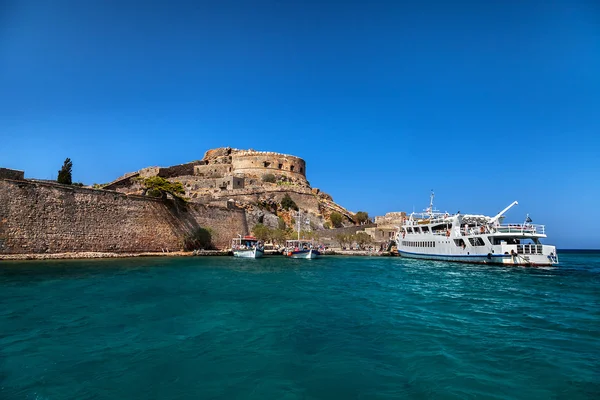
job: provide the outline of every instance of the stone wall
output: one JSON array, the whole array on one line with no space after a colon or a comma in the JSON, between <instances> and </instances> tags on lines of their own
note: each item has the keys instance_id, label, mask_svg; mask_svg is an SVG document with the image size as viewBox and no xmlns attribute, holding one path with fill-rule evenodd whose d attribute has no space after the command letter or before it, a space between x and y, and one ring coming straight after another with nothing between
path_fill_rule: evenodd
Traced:
<instances>
[{"instance_id":1,"label":"stone wall","mask_svg":"<svg viewBox=\"0 0 600 400\"><path fill-rule=\"evenodd\" d=\"M0 179L24 180L24 171L10 169L4 168L0 168Z\"/></svg>"},{"instance_id":2,"label":"stone wall","mask_svg":"<svg viewBox=\"0 0 600 400\"><path fill-rule=\"evenodd\" d=\"M158 176L165 178L169 178L181 176L193 175L195 171L194 172L194 167L202 163L203 162L197 161L192 162L168 167L161 167L158 172Z\"/></svg>"},{"instance_id":3,"label":"stone wall","mask_svg":"<svg viewBox=\"0 0 600 400\"><path fill-rule=\"evenodd\" d=\"M213 229L213 241L217 247L224 248L228 246L232 237L249 232L244 211L236 208L232 209L198 204L177 207L174 203L138 196L127 196L117 192L91 189L55 184L24 181L20 182L0 180L0 254L54 253L71 252L153 252L165 250L173 251L181 249L182 238L194 229L200 227Z\"/></svg>"},{"instance_id":4,"label":"stone wall","mask_svg":"<svg viewBox=\"0 0 600 400\"><path fill-rule=\"evenodd\" d=\"M228 164L210 164L206 165L195 165L193 168L193 175L203 178L221 178L228 174L231 174L232 166Z\"/></svg>"},{"instance_id":5,"label":"stone wall","mask_svg":"<svg viewBox=\"0 0 600 400\"><path fill-rule=\"evenodd\" d=\"M404 219L406 219L406 212L390 212L382 216L375 216L375 223L378 225L402 225Z\"/></svg>"}]
</instances>

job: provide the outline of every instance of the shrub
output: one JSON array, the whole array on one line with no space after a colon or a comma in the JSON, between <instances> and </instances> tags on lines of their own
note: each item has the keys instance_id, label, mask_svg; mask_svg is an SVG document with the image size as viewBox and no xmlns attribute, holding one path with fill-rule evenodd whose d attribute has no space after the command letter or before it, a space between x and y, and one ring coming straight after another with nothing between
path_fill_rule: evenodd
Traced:
<instances>
[{"instance_id":1,"label":"shrub","mask_svg":"<svg viewBox=\"0 0 600 400\"><path fill-rule=\"evenodd\" d=\"M263 182L272 183L276 183L276 179L275 175L271 173L268 173L262 176L262 180Z\"/></svg>"},{"instance_id":2,"label":"shrub","mask_svg":"<svg viewBox=\"0 0 600 400\"><path fill-rule=\"evenodd\" d=\"M185 194L185 190L181 182L175 181L176 182L171 182L161 177L157 176L153 176L151 177L138 179L144 187L144 193L149 196L154 197L166 197L166 193L170 193L174 197L183 200L181 195Z\"/></svg>"},{"instance_id":3,"label":"shrub","mask_svg":"<svg viewBox=\"0 0 600 400\"><path fill-rule=\"evenodd\" d=\"M281 205L283 209L287 210L292 209L298 211L299 209L295 202L292 200L287 192L281 201Z\"/></svg>"},{"instance_id":4,"label":"shrub","mask_svg":"<svg viewBox=\"0 0 600 400\"><path fill-rule=\"evenodd\" d=\"M286 223L282 217L278 217L278 229L281 230L285 230L287 227Z\"/></svg>"},{"instance_id":5,"label":"shrub","mask_svg":"<svg viewBox=\"0 0 600 400\"><path fill-rule=\"evenodd\" d=\"M342 227L343 216L340 213L336 212L332 212L330 216L330 219L333 226L337 228Z\"/></svg>"}]
</instances>

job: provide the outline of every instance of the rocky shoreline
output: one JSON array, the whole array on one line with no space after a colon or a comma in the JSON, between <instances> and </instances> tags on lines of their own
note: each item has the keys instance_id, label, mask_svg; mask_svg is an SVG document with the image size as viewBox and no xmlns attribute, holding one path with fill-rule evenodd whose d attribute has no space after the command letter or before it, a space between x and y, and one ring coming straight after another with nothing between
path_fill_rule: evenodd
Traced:
<instances>
[{"instance_id":1,"label":"rocky shoreline","mask_svg":"<svg viewBox=\"0 0 600 400\"><path fill-rule=\"evenodd\" d=\"M8 254L0 255L0 261L4 260L8 261L29 260L78 259L122 258L141 257L179 257L202 256L231 256L230 250L198 250L191 252L178 251L176 252L151 252L129 253L93 252L46 253L34 254ZM322 253L326 256L330 255L341 256L370 256L385 257L394 256L394 254L387 252L381 252L354 250L328 249ZM267 257L274 256L281 256L281 253L273 251L265 253Z\"/></svg>"}]
</instances>

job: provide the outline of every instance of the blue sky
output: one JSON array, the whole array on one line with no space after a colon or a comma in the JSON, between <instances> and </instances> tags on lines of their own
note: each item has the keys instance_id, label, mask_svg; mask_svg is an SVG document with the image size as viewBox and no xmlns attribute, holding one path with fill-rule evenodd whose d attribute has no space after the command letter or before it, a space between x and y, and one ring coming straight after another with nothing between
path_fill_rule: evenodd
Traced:
<instances>
[{"instance_id":1,"label":"blue sky","mask_svg":"<svg viewBox=\"0 0 600 400\"><path fill-rule=\"evenodd\" d=\"M442 211L493 214L517 199L520 204L507 214L512 221L522 221L528 212L535 223L546 224L550 242L566 248L600 248L595 220L600 220L599 138L600 126L600 4L593 1L414 1L260 1L22 1L0 0L0 166L25 170L27 177L53 179L66 156L74 161L74 180L88 184L108 182L124 173L153 165L168 166L202 158L207 149L224 146L289 153L306 159L309 183L331 194L338 203L353 211L364 210L372 214L426 208L431 188L436 192L436 204Z\"/></svg>"}]
</instances>

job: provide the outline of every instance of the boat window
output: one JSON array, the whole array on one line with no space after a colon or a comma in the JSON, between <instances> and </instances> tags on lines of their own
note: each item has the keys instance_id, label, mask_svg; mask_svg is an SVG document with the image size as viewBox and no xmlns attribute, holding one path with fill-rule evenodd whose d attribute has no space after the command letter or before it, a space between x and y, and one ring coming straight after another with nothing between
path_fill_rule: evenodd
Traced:
<instances>
[{"instance_id":1,"label":"boat window","mask_svg":"<svg viewBox=\"0 0 600 400\"><path fill-rule=\"evenodd\" d=\"M475 237L473 238L469 238L469 242L470 242L472 246L483 246L485 245L484 242L481 237Z\"/></svg>"},{"instance_id":2,"label":"boat window","mask_svg":"<svg viewBox=\"0 0 600 400\"><path fill-rule=\"evenodd\" d=\"M424 233L428 233L429 231L429 227L427 226L422 226L421 228L423 232Z\"/></svg>"},{"instance_id":3,"label":"boat window","mask_svg":"<svg viewBox=\"0 0 600 400\"><path fill-rule=\"evenodd\" d=\"M454 239L455 245L458 247L462 247L463 249L466 245L463 239Z\"/></svg>"},{"instance_id":4,"label":"boat window","mask_svg":"<svg viewBox=\"0 0 600 400\"><path fill-rule=\"evenodd\" d=\"M409 233L413 233L413 229L410 227L408 228L407 229Z\"/></svg>"}]
</instances>

